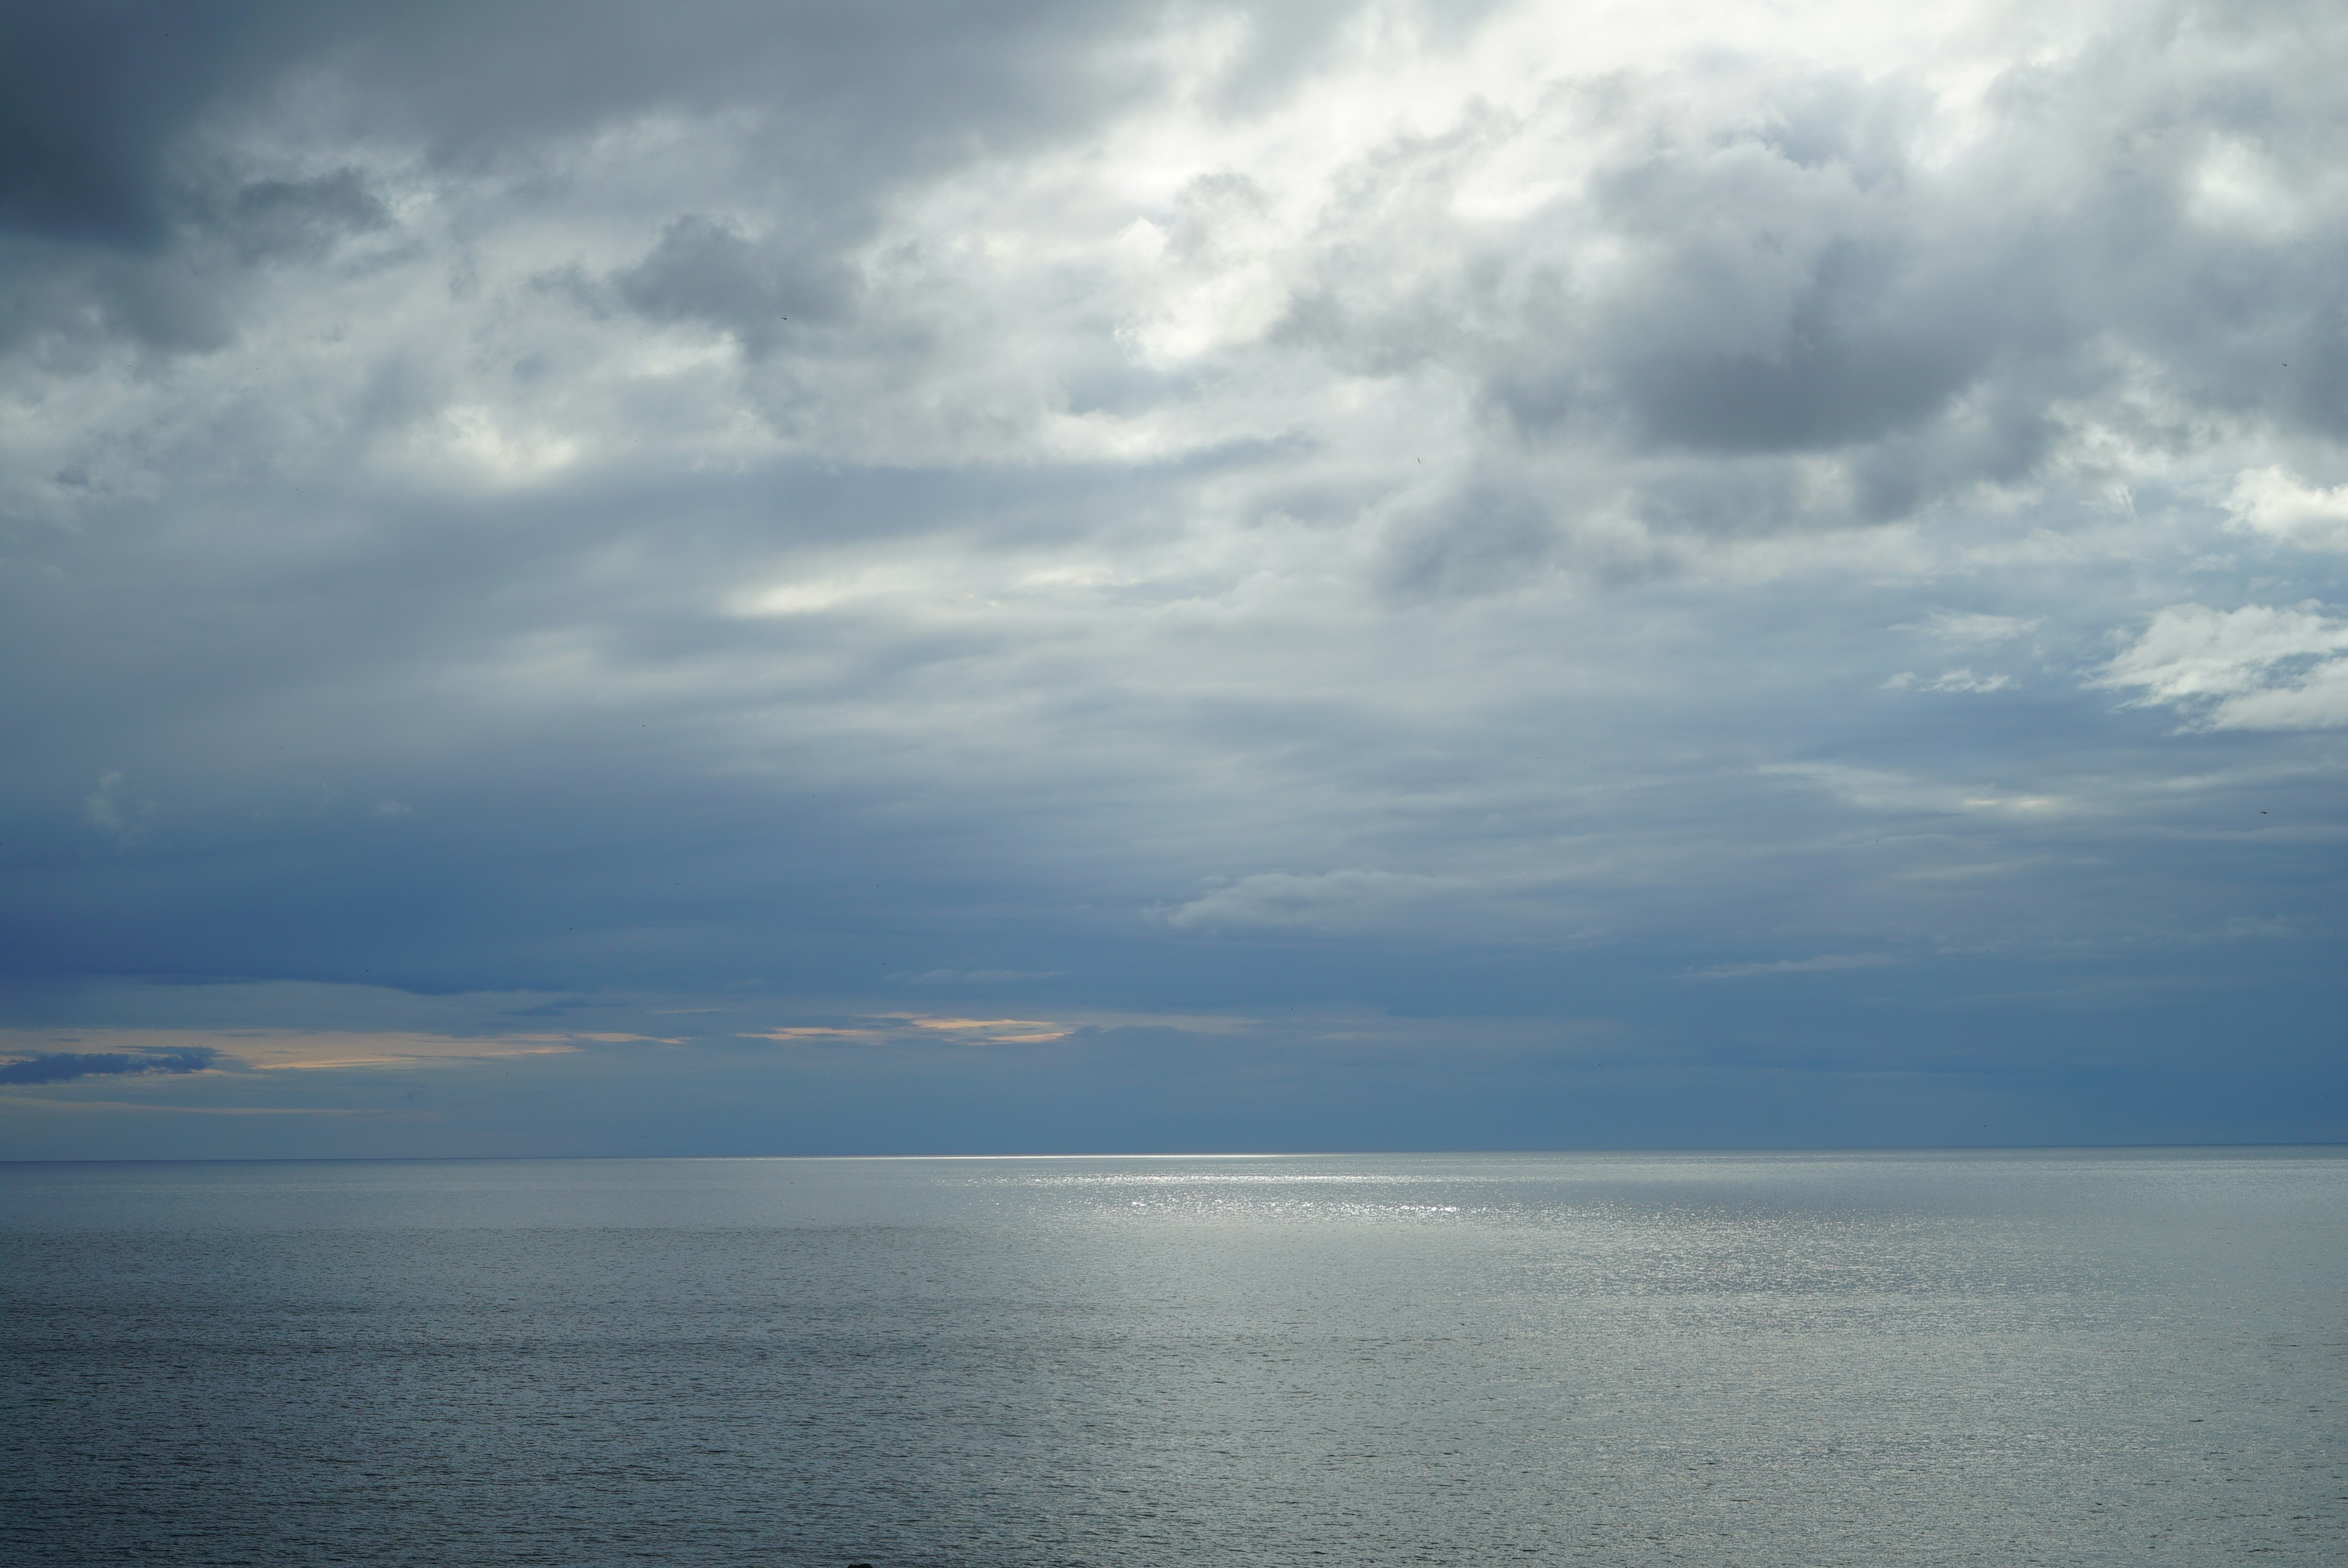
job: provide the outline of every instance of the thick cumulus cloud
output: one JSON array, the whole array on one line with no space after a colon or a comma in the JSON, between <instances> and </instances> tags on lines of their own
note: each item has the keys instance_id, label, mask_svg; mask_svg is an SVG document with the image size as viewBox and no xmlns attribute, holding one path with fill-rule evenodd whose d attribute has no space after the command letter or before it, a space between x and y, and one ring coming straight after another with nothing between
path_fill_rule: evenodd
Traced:
<instances>
[{"instance_id":1,"label":"thick cumulus cloud","mask_svg":"<svg viewBox=\"0 0 2348 1568\"><path fill-rule=\"evenodd\" d=\"M384 995L654 996L706 1036L639 1002L616 1052L663 1041L661 1082L882 1017L1025 1020L1096 1052L1165 1045L1139 1018L1246 1015L1199 1061L1234 1061L1294 1007L1416 1019L1431 1082L1463 1018L1594 1019L1678 1062L1798 1063L1818 1041L1924 1037L1920 1019L2030 1018L2065 1062L2077 1015L2256 988L2279 1039L2332 994L2348 562L2348 23L2331 7L2092 1L2045 7L1202 5L17 5L0 28L0 673L17 764L0 783L0 936L21 1008L48 1025L135 976L347 987L394 1028ZM2014 1057L1927 1067L1891 1047L1834 1070L2011 1074ZM600 1072L585 1050L531 1070Z\"/></svg>"}]
</instances>

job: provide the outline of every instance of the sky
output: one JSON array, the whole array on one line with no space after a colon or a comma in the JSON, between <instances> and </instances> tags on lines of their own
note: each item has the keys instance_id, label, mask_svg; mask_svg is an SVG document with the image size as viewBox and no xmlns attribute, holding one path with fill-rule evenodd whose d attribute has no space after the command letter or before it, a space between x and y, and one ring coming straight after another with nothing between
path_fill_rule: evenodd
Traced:
<instances>
[{"instance_id":1,"label":"sky","mask_svg":"<svg viewBox=\"0 0 2348 1568\"><path fill-rule=\"evenodd\" d=\"M844 1153L2335 1142L2348 1137L2348 10L2331 4L1132 4L27 3L0 13L0 1158Z\"/></svg>"}]
</instances>

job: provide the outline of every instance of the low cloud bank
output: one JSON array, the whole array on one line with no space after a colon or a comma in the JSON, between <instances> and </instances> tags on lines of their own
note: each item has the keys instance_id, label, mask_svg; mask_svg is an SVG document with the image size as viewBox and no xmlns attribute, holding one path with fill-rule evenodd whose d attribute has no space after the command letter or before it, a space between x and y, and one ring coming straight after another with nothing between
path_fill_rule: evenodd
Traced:
<instances>
[{"instance_id":1,"label":"low cloud bank","mask_svg":"<svg viewBox=\"0 0 2348 1568\"><path fill-rule=\"evenodd\" d=\"M126 1076L156 1073L190 1073L207 1070L217 1053L210 1048L187 1048L150 1053L44 1053L0 1064L0 1084L16 1085L54 1083L91 1076Z\"/></svg>"}]
</instances>

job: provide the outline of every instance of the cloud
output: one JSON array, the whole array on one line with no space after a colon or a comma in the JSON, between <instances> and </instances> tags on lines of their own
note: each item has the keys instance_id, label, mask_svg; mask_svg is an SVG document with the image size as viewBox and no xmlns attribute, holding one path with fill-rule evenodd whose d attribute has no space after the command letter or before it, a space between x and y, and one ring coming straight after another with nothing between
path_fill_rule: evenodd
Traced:
<instances>
[{"instance_id":1,"label":"cloud","mask_svg":"<svg viewBox=\"0 0 2348 1568\"><path fill-rule=\"evenodd\" d=\"M2095 683L2108 688L2140 688L2138 703L2183 706L2195 712L2200 726L2219 730L2294 730L2329 728L2348 724L2348 622L2327 617L2312 602L2289 609L2252 605L2224 612L2193 602L2161 609L2134 643L2103 667Z\"/></svg>"},{"instance_id":2,"label":"cloud","mask_svg":"<svg viewBox=\"0 0 2348 1568\"><path fill-rule=\"evenodd\" d=\"M991 1046L1047 1043L1068 1038L1076 1026L1048 1020L1016 1019L984 1019L921 1014L893 1013L864 1016L836 1024L781 1026L745 1035L741 1038L769 1040L787 1044L870 1043L902 1045L926 1041L971 1046Z\"/></svg>"},{"instance_id":3,"label":"cloud","mask_svg":"<svg viewBox=\"0 0 2348 1568\"><path fill-rule=\"evenodd\" d=\"M2313 727L2341 723L2339 477L2348 472L2346 15L2334 7L2091 0L2071 6L1295 6L672 5L442 5L35 4L0 15L0 670L13 765L0 778L0 1000L25 1024L195 1030L228 1061L454 1062L522 1052L586 1096L638 1055L667 1072L922 1071L1079 1052L942 1050L1097 1019L1330 1004L1395 1018L1596 1016L1663 1039L1727 991L1679 983L1721 952L1864 951L2136 955L2252 910L2326 928L2341 825ZM637 1041L505 1033L552 996ZM1752 1022L1779 1039L1842 1028L1787 987ZM1914 1002L1948 970L1916 962L1867 984ZM2266 1005L2314 1009L2333 982L2310 968ZM922 996L970 1013L966 1030L916 1023ZM774 1020L786 1039L891 1050L754 1049Z\"/></svg>"},{"instance_id":4,"label":"cloud","mask_svg":"<svg viewBox=\"0 0 2348 1568\"><path fill-rule=\"evenodd\" d=\"M1953 692L1991 692L2005 689L2013 684L2011 677L2002 674L1981 674L1967 667L1960 667L1928 679L1905 671L1891 677L1883 683L1887 690L1920 690Z\"/></svg>"},{"instance_id":5,"label":"cloud","mask_svg":"<svg viewBox=\"0 0 2348 1568\"><path fill-rule=\"evenodd\" d=\"M896 986L923 988L948 988L963 985L997 985L1065 979L1069 972L1065 970L1027 971L1001 969L983 969L968 970L941 968L914 973L892 974L887 977L887 983Z\"/></svg>"},{"instance_id":6,"label":"cloud","mask_svg":"<svg viewBox=\"0 0 2348 1568\"><path fill-rule=\"evenodd\" d=\"M254 180L235 191L227 228L240 261L248 265L269 260L320 260L344 238L389 228L393 219L360 169L344 168L309 179Z\"/></svg>"},{"instance_id":7,"label":"cloud","mask_svg":"<svg viewBox=\"0 0 2348 1568\"><path fill-rule=\"evenodd\" d=\"M1838 972L1895 966L1908 961L1896 955L1879 953L1828 954L1806 958L1716 966L1687 972L1686 979L1703 980L1738 979L1778 975Z\"/></svg>"},{"instance_id":8,"label":"cloud","mask_svg":"<svg viewBox=\"0 0 2348 1568\"><path fill-rule=\"evenodd\" d=\"M46 1052L0 1062L0 1085L56 1083L96 1076L115 1077L150 1074L180 1074L205 1071L218 1053L201 1046L142 1052Z\"/></svg>"},{"instance_id":9,"label":"cloud","mask_svg":"<svg viewBox=\"0 0 2348 1568\"><path fill-rule=\"evenodd\" d=\"M582 1033L480 1036L438 1035L393 1030L139 1028L95 1028L63 1035L54 1030L18 1029L0 1030L0 1050L17 1050L74 1039L122 1046L122 1051L78 1057L40 1051L35 1061L168 1062L229 1061L260 1071L334 1069L396 1066L562 1054L579 1050L582 1042L676 1043L673 1040L627 1033ZM186 1065L102 1071L196 1071Z\"/></svg>"},{"instance_id":10,"label":"cloud","mask_svg":"<svg viewBox=\"0 0 2348 1568\"><path fill-rule=\"evenodd\" d=\"M2022 792L1954 779L1912 776L1887 771L1854 768L1843 764L1771 764L1762 770L1765 775L1799 779L1860 810L1893 815L1948 815L2022 821L2066 814L2077 808L2077 803L2056 793Z\"/></svg>"},{"instance_id":11,"label":"cloud","mask_svg":"<svg viewBox=\"0 0 2348 1568\"><path fill-rule=\"evenodd\" d=\"M170 156L175 141L218 96L265 78L317 36L293 7L269 17L266 7L218 9L201 19L180 6L133 3L99 8L40 5L11 7L0 29L0 97L8 107L0 158L0 224L130 249L160 243L170 222Z\"/></svg>"},{"instance_id":12,"label":"cloud","mask_svg":"<svg viewBox=\"0 0 2348 1568\"><path fill-rule=\"evenodd\" d=\"M1960 645L1991 646L2034 634L2044 623L2044 617L2026 618L1983 613L1935 610L1918 627L1941 641Z\"/></svg>"},{"instance_id":13,"label":"cloud","mask_svg":"<svg viewBox=\"0 0 2348 1568\"><path fill-rule=\"evenodd\" d=\"M119 847L128 849L151 832L159 818L160 808L156 801L132 796L121 772L109 770L98 778L97 789L83 799L80 815L82 822L114 837Z\"/></svg>"},{"instance_id":14,"label":"cloud","mask_svg":"<svg viewBox=\"0 0 2348 1568\"><path fill-rule=\"evenodd\" d=\"M1395 524L1388 538L1382 574L1386 590L1401 599L1484 595L1537 581L1560 544L1559 525L1534 498L1503 487L1474 486Z\"/></svg>"},{"instance_id":15,"label":"cloud","mask_svg":"<svg viewBox=\"0 0 2348 1568\"><path fill-rule=\"evenodd\" d=\"M770 236L756 243L724 222L695 212L672 220L645 258L613 279L619 296L631 308L654 321L696 323L734 336L747 354L764 356L788 337L792 322L801 323L801 334L822 315L835 314L847 302L854 276L838 257L798 253L789 242Z\"/></svg>"},{"instance_id":16,"label":"cloud","mask_svg":"<svg viewBox=\"0 0 2348 1568\"><path fill-rule=\"evenodd\" d=\"M2282 467L2274 466L2241 472L2225 500L2230 528L2310 549L2330 551L2348 550L2348 485L2329 487L2311 487Z\"/></svg>"},{"instance_id":17,"label":"cloud","mask_svg":"<svg viewBox=\"0 0 2348 1568\"><path fill-rule=\"evenodd\" d=\"M1070 1033L1069 1028L1050 1020L1010 1019L980 1019L913 1015L904 1017L902 1021L914 1030L948 1038L958 1044L993 1044L1040 1043L1061 1040Z\"/></svg>"},{"instance_id":18,"label":"cloud","mask_svg":"<svg viewBox=\"0 0 2348 1568\"><path fill-rule=\"evenodd\" d=\"M1390 925L1416 907L1457 892L1457 884L1430 876L1351 867L1323 873L1267 872L1250 875L1164 912L1163 920L1177 929L1246 931L1254 930L1309 932L1356 931Z\"/></svg>"}]
</instances>

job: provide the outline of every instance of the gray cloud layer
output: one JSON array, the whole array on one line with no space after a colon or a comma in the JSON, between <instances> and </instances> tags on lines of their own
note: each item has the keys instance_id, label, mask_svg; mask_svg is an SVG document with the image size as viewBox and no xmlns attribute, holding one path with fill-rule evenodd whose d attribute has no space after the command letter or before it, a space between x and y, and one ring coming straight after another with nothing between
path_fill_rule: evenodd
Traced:
<instances>
[{"instance_id":1,"label":"gray cloud layer","mask_svg":"<svg viewBox=\"0 0 2348 1568\"><path fill-rule=\"evenodd\" d=\"M1896 17L1871 8L902 7L138 5L15 7L0 29L0 681L19 764L0 784L1 937L27 1018L98 1020L127 977L650 996L723 1009L726 1038L965 995L984 1018L1243 1014L1275 1056L1289 1008L1414 1019L1420 1084L1445 1082L1461 1020L1601 1020L1674 1069L1925 1072L1897 1041L1986 1029L2089 1072L2205 1074L2240 1034L2298 1043L2259 1093L2294 1137L2337 1073L2316 1044L2337 994L2340 737L2348 722L2345 24L2328 7L2103 4ZM2021 1093L2014 1057L1944 1070L1965 1093Z\"/></svg>"}]
</instances>

